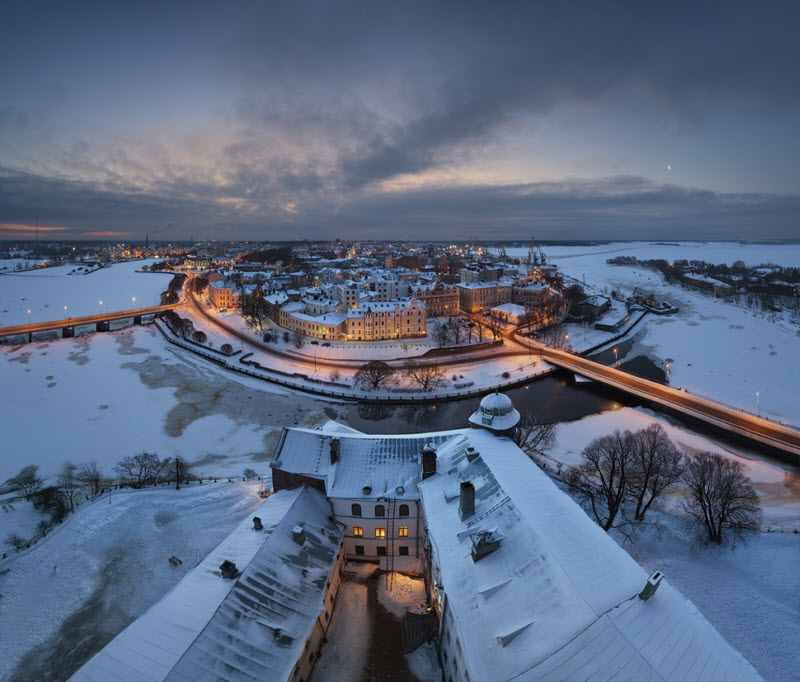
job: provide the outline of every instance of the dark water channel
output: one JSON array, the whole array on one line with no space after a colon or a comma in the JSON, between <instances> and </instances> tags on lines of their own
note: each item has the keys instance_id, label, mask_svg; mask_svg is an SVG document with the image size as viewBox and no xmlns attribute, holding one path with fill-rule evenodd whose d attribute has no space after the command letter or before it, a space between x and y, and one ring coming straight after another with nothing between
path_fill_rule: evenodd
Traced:
<instances>
[{"instance_id":1,"label":"dark water channel","mask_svg":"<svg viewBox=\"0 0 800 682\"><path fill-rule=\"evenodd\" d=\"M571 373L560 371L524 386L505 391L519 411L533 410L541 420L548 423L578 420L586 416L626 406L640 406L643 402L637 398L596 383L575 383ZM354 428L366 433L412 433L468 427L468 418L478 407L480 398L429 405L384 406L380 405L360 405L350 408L347 417L347 423ZM664 372L647 357L639 356L620 364L621 368L642 377L663 382ZM609 363L613 362L613 351L610 358L595 358Z\"/></svg>"}]
</instances>

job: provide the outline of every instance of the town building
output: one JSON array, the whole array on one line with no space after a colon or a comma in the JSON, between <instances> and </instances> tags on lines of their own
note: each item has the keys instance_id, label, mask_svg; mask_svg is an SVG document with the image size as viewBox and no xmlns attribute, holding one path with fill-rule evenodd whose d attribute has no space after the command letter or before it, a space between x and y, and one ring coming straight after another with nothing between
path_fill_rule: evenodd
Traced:
<instances>
[{"instance_id":1,"label":"town building","mask_svg":"<svg viewBox=\"0 0 800 682\"><path fill-rule=\"evenodd\" d=\"M414 296L425 304L427 317L448 317L458 315L460 310L460 298L459 289L453 284L446 284L438 280L434 283L412 286L412 292Z\"/></svg>"},{"instance_id":2,"label":"town building","mask_svg":"<svg viewBox=\"0 0 800 682\"><path fill-rule=\"evenodd\" d=\"M513 303L505 303L491 308L490 313L493 317L505 323L517 326L524 323L528 316L528 309L524 306Z\"/></svg>"},{"instance_id":3,"label":"town building","mask_svg":"<svg viewBox=\"0 0 800 682\"><path fill-rule=\"evenodd\" d=\"M395 302L369 302L354 309L348 310L346 314L346 325L347 340L356 341L371 341L422 337L426 335L426 312L424 304L413 298L407 301Z\"/></svg>"},{"instance_id":4,"label":"town building","mask_svg":"<svg viewBox=\"0 0 800 682\"><path fill-rule=\"evenodd\" d=\"M235 308L241 308L241 293L239 289L224 280L217 280L209 283L208 290L209 299L212 305L220 311Z\"/></svg>"},{"instance_id":5,"label":"town building","mask_svg":"<svg viewBox=\"0 0 800 682\"><path fill-rule=\"evenodd\" d=\"M461 310L467 313L483 312L501 304L510 302L512 286L510 282L497 281L495 282L486 282L460 283L456 285L459 291L459 301Z\"/></svg>"}]
</instances>

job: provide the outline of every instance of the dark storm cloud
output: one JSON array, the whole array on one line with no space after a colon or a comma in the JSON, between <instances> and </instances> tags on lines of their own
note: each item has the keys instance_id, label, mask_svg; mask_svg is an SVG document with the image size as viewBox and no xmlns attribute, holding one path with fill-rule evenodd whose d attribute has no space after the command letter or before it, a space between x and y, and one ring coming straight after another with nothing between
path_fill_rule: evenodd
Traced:
<instances>
[{"instance_id":1,"label":"dark storm cloud","mask_svg":"<svg viewBox=\"0 0 800 682\"><path fill-rule=\"evenodd\" d=\"M230 59L256 93L263 86L273 95L258 101L250 94L245 111L265 121L290 120L340 130L342 120L358 121L358 139L341 154L342 183L355 187L399 174L424 170L450 158L459 145L487 139L495 129L518 115L534 116L566 104L581 105L613 92L623 109L631 90L644 92L660 104L667 115L690 121L702 118L710 105L765 114L797 106L800 99L800 44L791 33L800 15L797 3L658 3L461 3L391 3L301 3L270 10L252 23L230 51ZM364 111L363 90L398 89L397 102L407 105L395 114ZM330 104L330 120L317 105L323 100Z\"/></svg>"},{"instance_id":2,"label":"dark storm cloud","mask_svg":"<svg viewBox=\"0 0 800 682\"><path fill-rule=\"evenodd\" d=\"M741 235L762 227L773 236L796 237L797 197L764 193L736 194L667 185L638 177L512 185L498 172L496 183L386 192L380 181L460 164L466 177L483 177L478 162L513 148L517 139L528 151L543 141L521 132L543 120L560 122L564 111L581 110L589 120L601 109L609 120L636 121L642 99L649 103L645 132L628 140L634 152L646 146L653 131L673 126L686 136L707 120L714 129L732 114L743 118L749 149L785 149L798 143L773 130L772 121L796 118L800 101L800 43L793 34L800 17L799 3L471 2L324 2L161 4L130 3L120 17L112 4L74 5L48 15L45 6L26 2L0 16L0 62L19 58L19 68L0 73L0 162L15 167L0 171L0 223L26 223L37 210L41 220L77 228L135 230L177 222L212 236L321 236L333 231L349 236L403 230L411 237L463 236L465 230L492 229L495 237L524 237L532 226L553 238L643 237L664 229L672 237ZM210 123L205 158L154 138L150 154L130 141L159 128L162 99L179 113L163 129L185 124L189 133L198 101L225 119L218 130ZM79 120L82 100L95 102L100 120L106 106L111 138L96 142L93 129L61 131L61 105ZM556 142L576 168L584 152L562 130ZM609 159L581 177L598 177L619 160ZM138 101L138 88L153 83L152 100ZM636 161L619 167L639 175L646 165ZM613 134L625 143L628 132L620 122ZM86 96L96 80L103 84L93 99ZM216 82L229 100L206 88ZM21 97L42 83L40 96ZM535 177L556 177L544 166ZM705 131L692 139L702 149ZM706 186L725 186L710 176Z\"/></svg>"},{"instance_id":3,"label":"dark storm cloud","mask_svg":"<svg viewBox=\"0 0 800 682\"><path fill-rule=\"evenodd\" d=\"M162 194L136 193L0 170L0 213L11 223L29 223L36 209L43 224L99 229L114 226L138 235L171 222L180 225L180 234L170 234L176 238L194 235L222 238L245 234L255 239L329 238L347 236L371 238L458 239L475 234L487 239L525 239L532 233L543 239L654 239L788 238L796 236L796 217L800 211L800 197L763 194L726 194L655 184L642 178L622 176L593 182L539 183L521 185L454 187L363 195L338 204L334 211L327 200L305 204L297 216L267 204L256 204L255 210L238 210L214 201L220 196L215 186L173 184ZM43 195L50 197L45 206L38 200Z\"/></svg>"}]
</instances>

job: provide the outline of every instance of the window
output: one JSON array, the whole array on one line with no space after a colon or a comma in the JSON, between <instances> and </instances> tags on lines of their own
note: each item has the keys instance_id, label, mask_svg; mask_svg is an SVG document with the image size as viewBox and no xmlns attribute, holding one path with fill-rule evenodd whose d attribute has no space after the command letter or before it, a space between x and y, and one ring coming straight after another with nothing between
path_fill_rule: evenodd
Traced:
<instances>
[{"instance_id":1,"label":"window","mask_svg":"<svg viewBox=\"0 0 800 682\"><path fill-rule=\"evenodd\" d=\"M376 505L375 508L375 516L378 517L385 517L385 509L384 505Z\"/></svg>"},{"instance_id":2,"label":"window","mask_svg":"<svg viewBox=\"0 0 800 682\"><path fill-rule=\"evenodd\" d=\"M377 548L377 555L380 556L386 556L386 547L384 546L380 546L378 547Z\"/></svg>"},{"instance_id":3,"label":"window","mask_svg":"<svg viewBox=\"0 0 800 682\"><path fill-rule=\"evenodd\" d=\"M363 531L362 527L358 526L354 526L353 529L353 533L354 537L362 537L363 535Z\"/></svg>"},{"instance_id":4,"label":"window","mask_svg":"<svg viewBox=\"0 0 800 682\"><path fill-rule=\"evenodd\" d=\"M352 516L358 517L362 517L361 505L359 504L352 504L351 509Z\"/></svg>"},{"instance_id":5,"label":"window","mask_svg":"<svg viewBox=\"0 0 800 682\"><path fill-rule=\"evenodd\" d=\"M398 530L398 537L408 537L408 527L404 526L400 526Z\"/></svg>"},{"instance_id":6,"label":"window","mask_svg":"<svg viewBox=\"0 0 800 682\"><path fill-rule=\"evenodd\" d=\"M363 556L365 552L364 551L364 546L362 545L355 545L355 554L358 556Z\"/></svg>"},{"instance_id":7,"label":"window","mask_svg":"<svg viewBox=\"0 0 800 682\"><path fill-rule=\"evenodd\" d=\"M408 556L409 554L409 550L408 546L400 546L399 549L399 555L402 556Z\"/></svg>"},{"instance_id":8,"label":"window","mask_svg":"<svg viewBox=\"0 0 800 682\"><path fill-rule=\"evenodd\" d=\"M378 538L385 538L385 528L381 527L376 527L375 532L375 537Z\"/></svg>"},{"instance_id":9,"label":"window","mask_svg":"<svg viewBox=\"0 0 800 682\"><path fill-rule=\"evenodd\" d=\"M401 517L405 517L409 516L409 506L406 504L401 504L399 507L399 516Z\"/></svg>"}]
</instances>

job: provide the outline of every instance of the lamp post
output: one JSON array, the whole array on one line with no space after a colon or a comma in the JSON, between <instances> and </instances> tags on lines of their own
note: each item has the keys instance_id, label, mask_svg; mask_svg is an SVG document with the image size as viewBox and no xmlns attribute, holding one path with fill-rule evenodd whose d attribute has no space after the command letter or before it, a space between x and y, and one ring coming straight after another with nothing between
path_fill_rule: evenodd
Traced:
<instances>
[{"instance_id":1,"label":"lamp post","mask_svg":"<svg viewBox=\"0 0 800 682\"><path fill-rule=\"evenodd\" d=\"M670 374L670 368L669 363L666 363L666 370L667 384L669 384Z\"/></svg>"},{"instance_id":2,"label":"lamp post","mask_svg":"<svg viewBox=\"0 0 800 682\"><path fill-rule=\"evenodd\" d=\"M98 303L99 309L99 314L102 315L102 307L103 303L101 299Z\"/></svg>"},{"instance_id":3,"label":"lamp post","mask_svg":"<svg viewBox=\"0 0 800 682\"><path fill-rule=\"evenodd\" d=\"M618 350L619 349L615 348L613 350L615 358L615 364L618 365L619 365L618 358Z\"/></svg>"},{"instance_id":4,"label":"lamp post","mask_svg":"<svg viewBox=\"0 0 800 682\"><path fill-rule=\"evenodd\" d=\"M66 304L64 307L64 311L65 321L67 318L67 311L68 309Z\"/></svg>"},{"instance_id":5,"label":"lamp post","mask_svg":"<svg viewBox=\"0 0 800 682\"><path fill-rule=\"evenodd\" d=\"M29 309L28 308L27 312L29 323L29 327L31 324L31 310Z\"/></svg>"},{"instance_id":6,"label":"lamp post","mask_svg":"<svg viewBox=\"0 0 800 682\"><path fill-rule=\"evenodd\" d=\"M756 392L757 412L757 417L761 418L760 417L760 396L759 392Z\"/></svg>"},{"instance_id":7,"label":"lamp post","mask_svg":"<svg viewBox=\"0 0 800 682\"><path fill-rule=\"evenodd\" d=\"M136 297L134 295L132 298L132 309L136 309L135 308Z\"/></svg>"}]
</instances>

